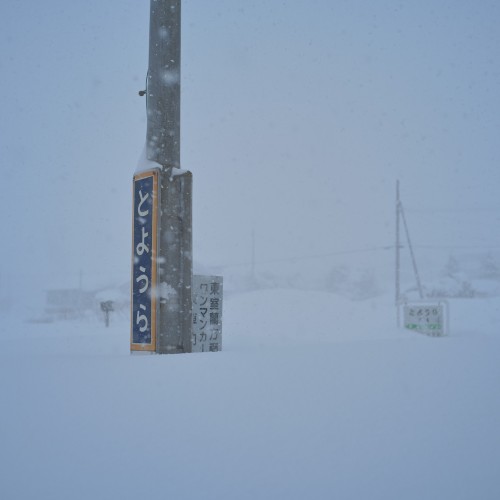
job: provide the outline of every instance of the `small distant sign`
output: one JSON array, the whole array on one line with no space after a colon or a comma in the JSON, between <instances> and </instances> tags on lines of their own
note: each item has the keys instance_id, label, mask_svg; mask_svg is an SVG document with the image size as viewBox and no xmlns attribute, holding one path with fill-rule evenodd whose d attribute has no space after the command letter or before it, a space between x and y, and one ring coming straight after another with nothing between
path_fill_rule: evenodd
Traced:
<instances>
[{"instance_id":1,"label":"small distant sign","mask_svg":"<svg viewBox=\"0 0 500 500\"><path fill-rule=\"evenodd\" d=\"M209 276L193 275L193 318L192 341L192 352L216 352L222 350L222 312L223 290L223 278L220 276Z\"/></svg>"},{"instance_id":2,"label":"small distant sign","mask_svg":"<svg viewBox=\"0 0 500 500\"><path fill-rule=\"evenodd\" d=\"M447 334L447 327L448 307L445 301L436 303L424 302L405 303L403 306L404 314L404 324L405 328L431 336L443 336Z\"/></svg>"},{"instance_id":3,"label":"small distant sign","mask_svg":"<svg viewBox=\"0 0 500 500\"><path fill-rule=\"evenodd\" d=\"M156 294L157 272L157 235L158 229L157 225L158 215L158 172L154 170L134 175L133 206L133 233L132 237L133 245L132 273L131 344L131 351L156 351L156 328L157 306Z\"/></svg>"},{"instance_id":4,"label":"small distant sign","mask_svg":"<svg viewBox=\"0 0 500 500\"><path fill-rule=\"evenodd\" d=\"M104 313L105 319L105 327L109 327L110 318L110 314L114 309L114 305L113 301L104 301L100 303L101 309Z\"/></svg>"}]
</instances>

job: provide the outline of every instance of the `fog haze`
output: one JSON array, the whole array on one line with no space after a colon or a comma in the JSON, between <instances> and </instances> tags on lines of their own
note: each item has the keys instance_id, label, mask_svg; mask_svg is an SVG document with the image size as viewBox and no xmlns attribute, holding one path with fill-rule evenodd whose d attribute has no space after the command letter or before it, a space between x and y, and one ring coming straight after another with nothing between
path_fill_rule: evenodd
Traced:
<instances>
[{"instance_id":1,"label":"fog haze","mask_svg":"<svg viewBox=\"0 0 500 500\"><path fill-rule=\"evenodd\" d=\"M392 279L395 183L398 178L412 236L425 271L460 249L498 254L500 247L498 186L500 110L499 87L500 5L496 2L313 1L309 2L184 0L182 8L182 76L181 165L194 175L194 258L197 266L229 273L232 265L250 266L254 231L257 265L283 260L298 269L306 268L312 256L350 252L377 268L388 280ZM0 257L0 293L32 300L46 288L119 284L129 279L130 260L132 176L146 138L145 99L137 95L145 84L148 56L149 1L120 0L76 2L3 0L0 6L0 26L2 90L0 94L0 147L3 229ZM336 263L327 259L318 263L326 268Z\"/></svg>"}]
</instances>

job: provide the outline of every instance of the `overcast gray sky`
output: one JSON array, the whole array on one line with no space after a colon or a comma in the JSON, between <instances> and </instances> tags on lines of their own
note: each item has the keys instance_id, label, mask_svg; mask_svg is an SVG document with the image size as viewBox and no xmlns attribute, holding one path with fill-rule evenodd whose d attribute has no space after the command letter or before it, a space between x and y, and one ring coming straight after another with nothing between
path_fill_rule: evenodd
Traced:
<instances>
[{"instance_id":1,"label":"overcast gray sky","mask_svg":"<svg viewBox=\"0 0 500 500\"><path fill-rule=\"evenodd\" d=\"M194 174L194 260L201 265L230 264L250 261L251 231L255 229L259 260L294 257L393 244L394 235L394 187L399 177L414 239L421 244L499 246L500 126L500 4L495 1L360 1L320 0L305 2L218 0L184 0L182 8L182 166ZM148 56L149 0L66 1L2 0L0 7L0 70L2 78L0 97L0 146L2 233L0 256L0 286L22 290L45 286L77 286L80 269L88 279L109 274L111 280L127 279L130 265L131 201L132 175L144 143L146 128L145 100L136 94L144 86Z\"/></svg>"}]
</instances>

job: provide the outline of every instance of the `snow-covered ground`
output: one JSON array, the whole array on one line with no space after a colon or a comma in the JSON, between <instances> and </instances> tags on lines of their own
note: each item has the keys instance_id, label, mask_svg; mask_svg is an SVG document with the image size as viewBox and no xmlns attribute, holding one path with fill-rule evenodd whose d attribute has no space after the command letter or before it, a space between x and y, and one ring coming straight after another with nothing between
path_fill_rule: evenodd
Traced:
<instances>
[{"instance_id":1,"label":"snow-covered ground","mask_svg":"<svg viewBox=\"0 0 500 500\"><path fill-rule=\"evenodd\" d=\"M419 499L500 499L500 298L450 300L450 336L435 339L397 328L393 299L387 295L357 302L328 293L291 290L263 290L229 295L225 300L223 352L165 356L129 356L127 315L113 318L109 330L96 320L42 324L20 322L11 316L2 316L0 335L3 348L0 354L0 499L25 499L176 499Z\"/></svg>"}]
</instances>

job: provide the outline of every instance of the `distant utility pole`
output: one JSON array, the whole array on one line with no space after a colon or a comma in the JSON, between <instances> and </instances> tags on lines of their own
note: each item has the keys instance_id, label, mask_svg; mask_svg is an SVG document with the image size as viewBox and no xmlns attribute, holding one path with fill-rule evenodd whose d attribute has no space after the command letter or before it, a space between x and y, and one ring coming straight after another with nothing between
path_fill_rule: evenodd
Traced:
<instances>
[{"instance_id":1,"label":"distant utility pole","mask_svg":"<svg viewBox=\"0 0 500 500\"><path fill-rule=\"evenodd\" d=\"M255 244L256 246L255 239L255 231L256 230L252 229L252 246L251 251L252 249L251 256L251 273L252 287L255 286L256 279L255 274Z\"/></svg>"},{"instance_id":2,"label":"distant utility pole","mask_svg":"<svg viewBox=\"0 0 500 500\"><path fill-rule=\"evenodd\" d=\"M400 196L399 179L396 184L396 298L396 305L398 308L398 326L399 324L399 314L400 292L400 251L401 247L400 240L400 220L402 220L405 231L406 238L410 253L413 268L420 300L424 299L420 277L417 266L416 260L411 241L408 226Z\"/></svg>"},{"instance_id":3,"label":"distant utility pole","mask_svg":"<svg viewBox=\"0 0 500 500\"><path fill-rule=\"evenodd\" d=\"M191 352L192 316L192 173L180 170L180 104L181 48L181 0L150 0L150 15L149 63L146 89L147 105L147 135L146 150L148 160L156 163L158 168L134 176L134 255L132 293L132 315L131 350L156 352L161 354Z\"/></svg>"},{"instance_id":4,"label":"distant utility pole","mask_svg":"<svg viewBox=\"0 0 500 500\"><path fill-rule=\"evenodd\" d=\"M399 215L400 205L400 200L399 179L396 182L396 241L395 248L396 256L395 254L396 270L395 297L395 301L396 307L399 307L400 297L400 247L401 249L400 240L400 219ZM399 325L399 313L398 315L398 327Z\"/></svg>"}]
</instances>

